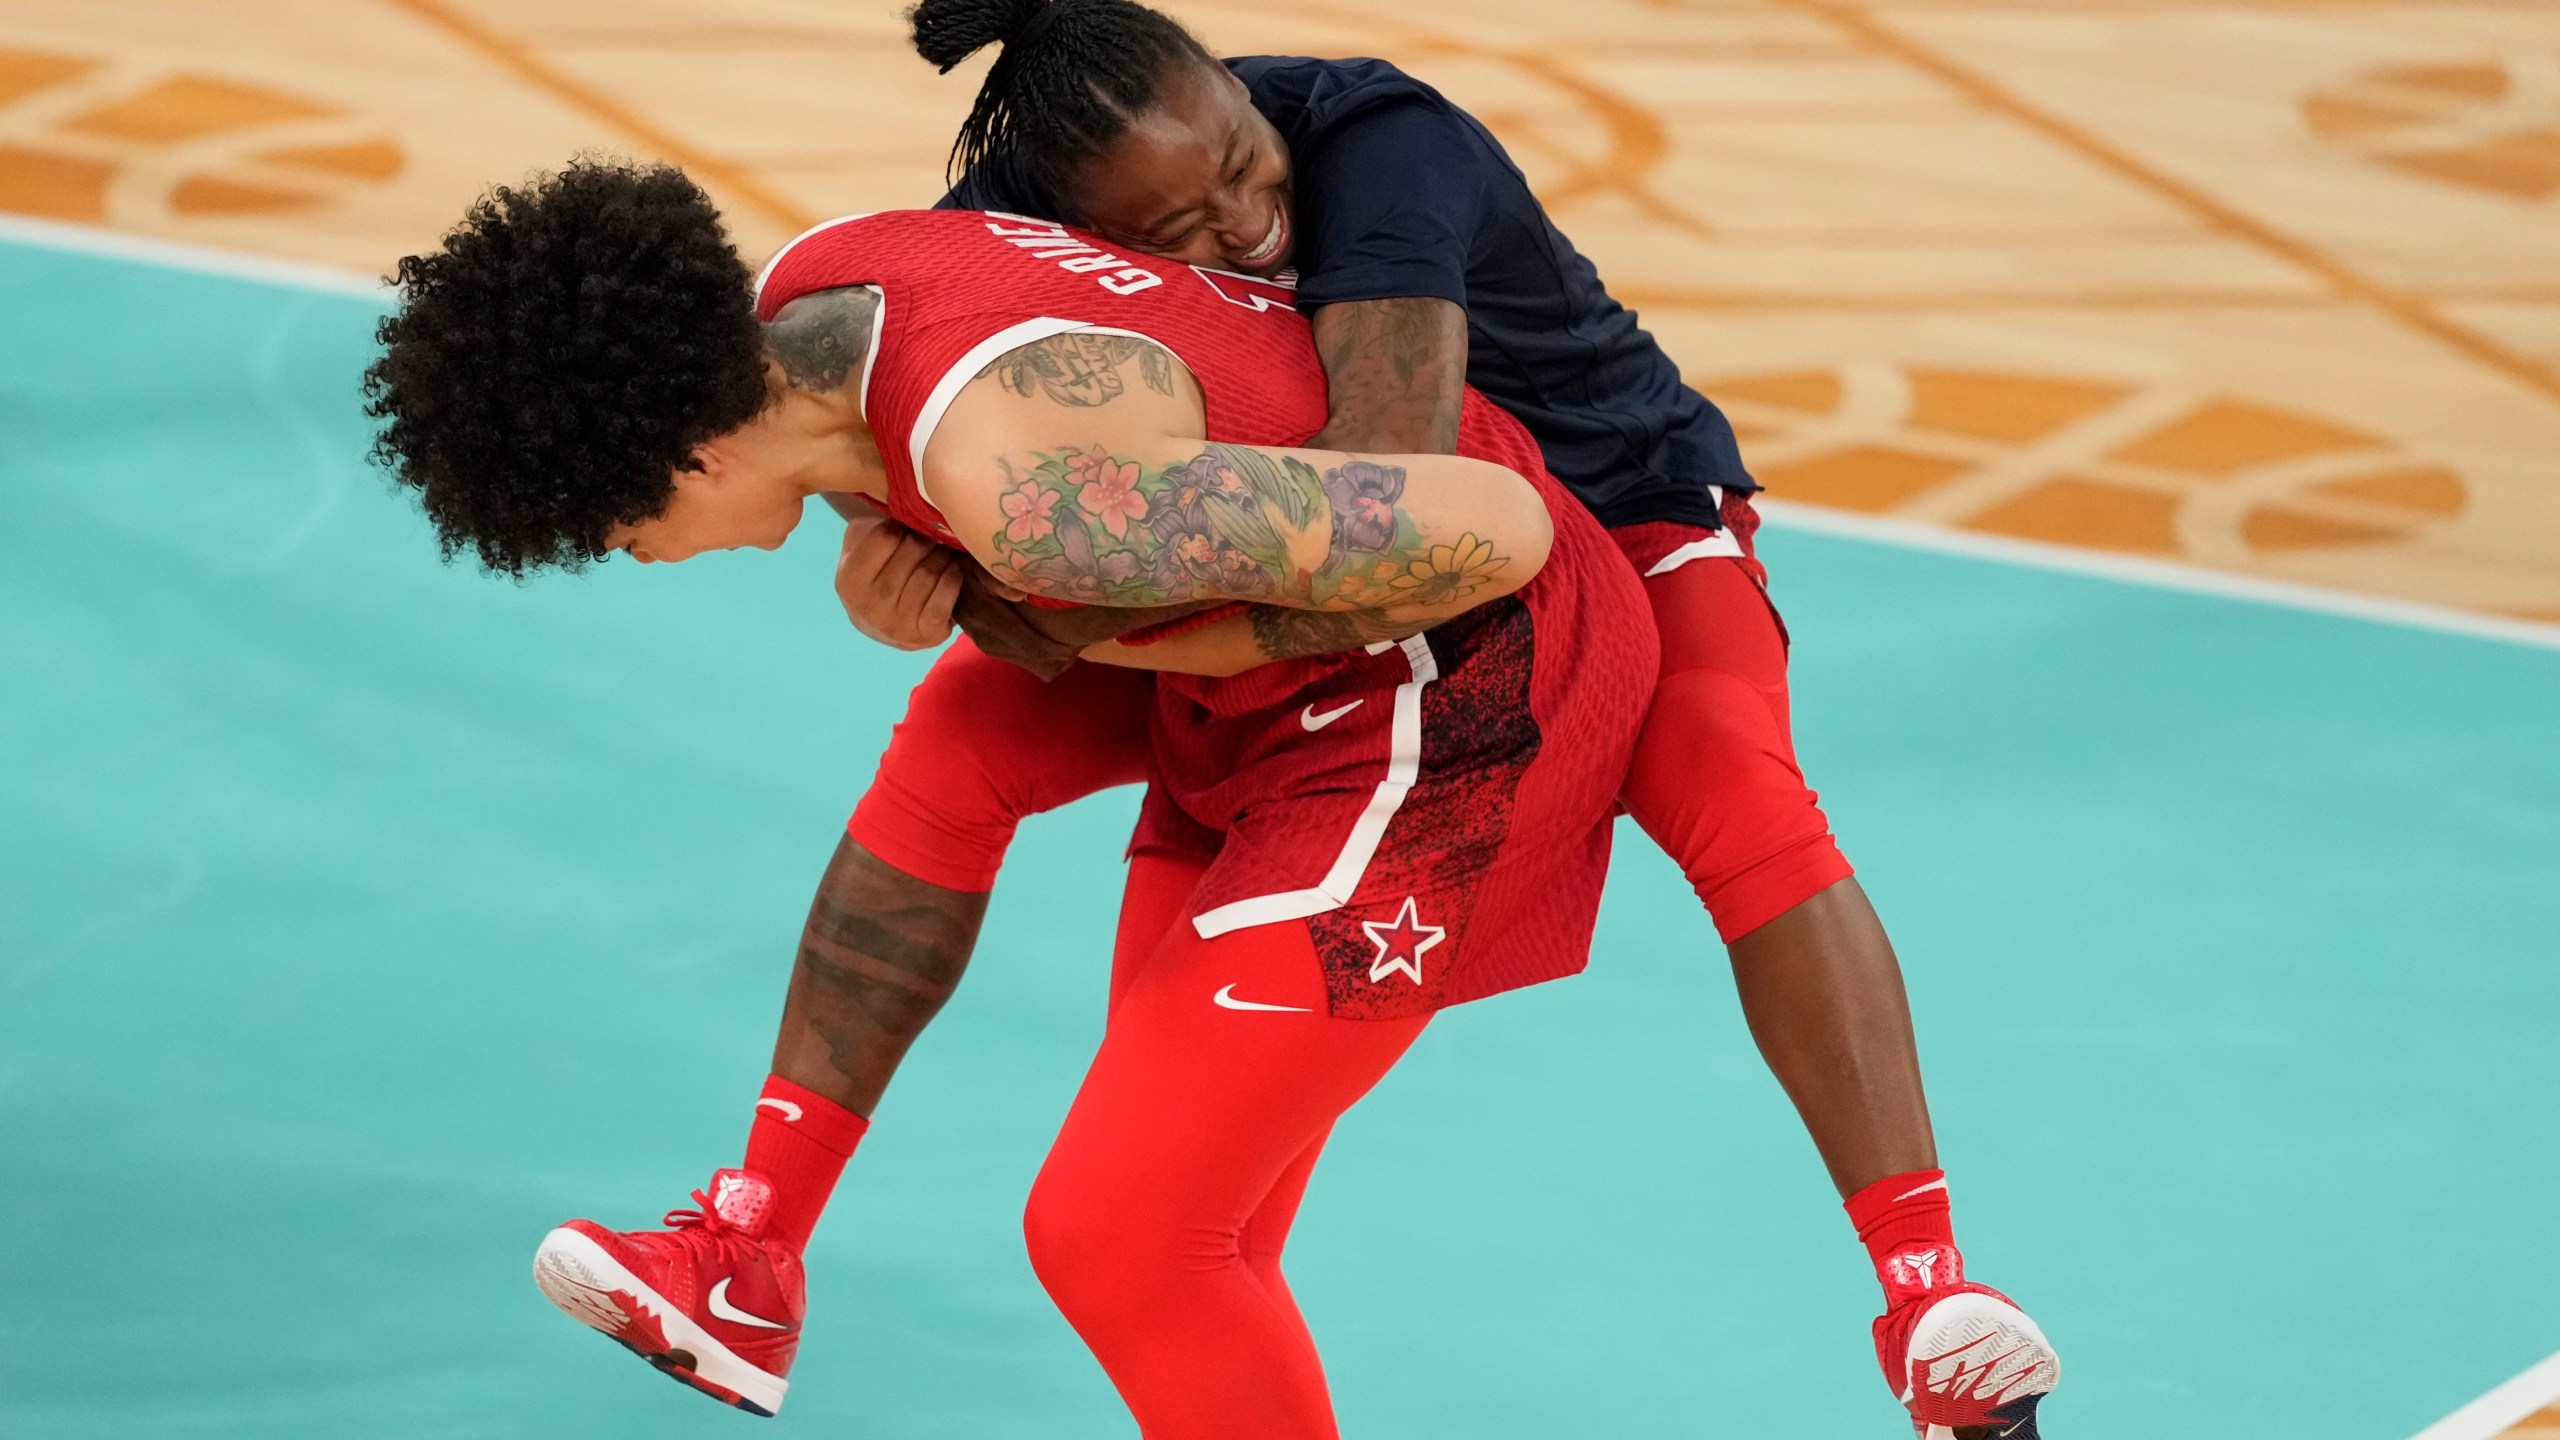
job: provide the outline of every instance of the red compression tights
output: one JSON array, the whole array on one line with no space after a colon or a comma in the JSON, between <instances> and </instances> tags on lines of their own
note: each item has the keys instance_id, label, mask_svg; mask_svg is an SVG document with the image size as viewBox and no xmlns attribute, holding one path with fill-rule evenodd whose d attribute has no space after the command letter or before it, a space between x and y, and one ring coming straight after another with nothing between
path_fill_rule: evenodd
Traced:
<instances>
[{"instance_id":1,"label":"red compression tights","mask_svg":"<svg viewBox=\"0 0 2560 1440\"><path fill-rule=\"evenodd\" d=\"M1335 1121L1394 1065L1428 1022L1331 1019L1318 962L1302 924L1269 924L1202 941L1184 919L1184 902L1202 869L1189 860L1143 853L1132 860L1105 1037L1031 1193L1024 1220L1032 1264L1051 1297L1100 1361L1149 1440L1328 1440L1337 1434L1320 1358L1280 1271L1281 1253L1311 1171Z\"/></svg>"}]
</instances>

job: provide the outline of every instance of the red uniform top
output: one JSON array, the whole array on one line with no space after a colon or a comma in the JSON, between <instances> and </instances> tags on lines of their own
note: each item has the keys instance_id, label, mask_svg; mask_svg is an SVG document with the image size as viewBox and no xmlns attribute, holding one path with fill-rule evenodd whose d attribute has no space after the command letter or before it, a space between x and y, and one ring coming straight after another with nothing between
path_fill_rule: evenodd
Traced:
<instances>
[{"instance_id":1,"label":"red uniform top","mask_svg":"<svg viewBox=\"0 0 2560 1440\"><path fill-rule=\"evenodd\" d=\"M1268 665L1231 678L1161 675L1154 737L1166 795L1180 815L1149 805L1155 843L1194 828L1219 854L1196 899L1202 934L1319 915L1349 940L1326 958L1338 1014L1404 1014L1579 969L1606 851L1606 818L1655 674L1652 626L1633 572L1585 509L1547 474L1535 442L1517 421L1468 390L1457 452L1506 465L1531 481L1547 504L1556 531L1547 566L1515 595L1399 645ZM1069 331L1131 335L1160 345L1187 365L1204 394L1206 435L1217 442L1284 447L1304 443L1327 419L1326 381L1309 326L1283 284L1111 251L1100 238L1016 215L939 209L836 220L800 236L774 257L759 280L758 317L768 322L791 301L823 289L869 285L882 300L860 399L887 471L891 517L956 548L958 539L917 488L925 451L953 399L991 363L1026 344ZM1426 978L1419 963L1389 965L1387 980L1409 979L1414 991L1398 998L1364 990L1353 972L1376 968L1362 916L1399 914L1419 896L1448 934L1441 970ZM1492 935L1459 945L1482 879L1511 839L1522 842L1521 874L1492 887L1506 897ZM1530 884L1531 872L1568 850L1582 857L1571 884Z\"/></svg>"},{"instance_id":2,"label":"red uniform top","mask_svg":"<svg viewBox=\"0 0 2560 1440\"><path fill-rule=\"evenodd\" d=\"M1149 257L1134 260L1109 251L1101 239L1045 221L991 212L920 209L838 219L795 238L769 261L758 283L757 316L768 323L791 301L821 290L865 284L882 298L860 401L888 472L888 514L910 528L958 548L961 543L918 487L924 454L950 403L987 365L1010 351L1053 335L1077 331L1137 336L1160 345L1188 366L1203 392L1207 436L1224 443L1285 447L1300 444L1321 429L1329 413L1325 375L1288 285ZM1584 509L1548 474L1534 440L1519 422L1469 389L1456 452L1502 464L1532 480L1553 513L1579 522L1558 527L1557 550L1606 546ZM1175 676L1176 683L1227 713L1278 702L1324 671L1354 664L1360 657L1324 657L1255 671L1245 686Z\"/></svg>"},{"instance_id":3,"label":"red uniform top","mask_svg":"<svg viewBox=\"0 0 2560 1440\"><path fill-rule=\"evenodd\" d=\"M1278 284L1151 259L1133 262L1051 222L969 211L905 211L837 220L793 240L769 262L759 282L758 318L769 322L785 304L815 291L860 283L878 289L883 301L862 395L863 413L879 444L891 484L888 511L908 527L957 543L917 486L926 447L952 400L988 364L1013 349L1067 331L1139 334L1177 355L1193 372L1205 394L1209 437L1231 443L1284 446L1301 443L1323 426L1328 411L1325 379L1289 290Z\"/></svg>"}]
</instances>

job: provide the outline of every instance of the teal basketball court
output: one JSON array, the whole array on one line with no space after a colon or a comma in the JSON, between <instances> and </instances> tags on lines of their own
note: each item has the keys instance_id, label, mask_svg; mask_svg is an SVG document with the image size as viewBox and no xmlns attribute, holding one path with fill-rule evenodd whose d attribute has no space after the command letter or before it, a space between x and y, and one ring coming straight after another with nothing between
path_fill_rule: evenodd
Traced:
<instances>
[{"instance_id":1,"label":"teal basketball court","mask_svg":"<svg viewBox=\"0 0 2560 1440\"><path fill-rule=\"evenodd\" d=\"M422 519L371 469L354 386L380 305L363 294L0 241L0 1217L0 1437L101 1437L1114 1437L1133 1427L1021 1258L1018 1205L1096 1038L1130 794L1104 796L1026 828L969 983L902 1073L812 1250L812 1321L782 1418L758 1422L671 1385L550 1309L528 1279L533 1245L563 1217L646 1225L739 1151L807 894L923 660L864 643L835 609L823 517L782 551L512 585L438 562ZM2560 1346L2553 1097L2560 1096L2560 650L1778 526L1764 540L1795 637L1800 747L1906 958L1965 1246L1979 1274L2027 1299L2066 1356L2050 1435L2402 1440ZM1354 1437L1896 1436L1864 1333L1874 1289L1811 1149L1745 1035L1713 936L1677 873L1628 826L1589 974L1451 1012L1339 1133L1298 1227L1290 1264Z\"/></svg>"}]
</instances>

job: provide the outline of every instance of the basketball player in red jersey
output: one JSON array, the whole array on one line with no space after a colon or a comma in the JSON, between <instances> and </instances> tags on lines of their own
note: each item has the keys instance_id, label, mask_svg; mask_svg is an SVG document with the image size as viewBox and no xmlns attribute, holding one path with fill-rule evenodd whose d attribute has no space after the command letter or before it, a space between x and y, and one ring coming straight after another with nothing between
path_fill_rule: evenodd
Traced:
<instances>
[{"instance_id":1,"label":"basketball player in red jersey","mask_svg":"<svg viewBox=\"0 0 2560 1440\"><path fill-rule=\"evenodd\" d=\"M894 213L835 223L797 241L768 270L757 306L704 198L675 172L586 165L481 205L437 255L409 259L371 383L384 457L420 495L445 544L507 572L625 552L652 562L785 538L810 494L861 496L1032 598L1117 609L1211 606L1086 649L1087 659L1157 670L1147 728L1097 740L1155 768L1115 953L1107 1034L1035 1188L1026 1220L1035 1268L1152 1438L1334 1435L1321 1366L1277 1264L1301 1191L1332 1124L1403 1053L1438 1008L1578 970L1596 911L1612 800L1632 752L1656 658L1635 578L1591 518L1547 477L1524 430L1481 398L1467 401L1454 455L1356 457L1297 445L1324 421L1323 374L1295 310L1240 300L1217 275L1129 258L1053 224L960 211ZM573 1221L541 1246L536 1278L562 1308L698 1388L767 1415L781 1403L802 1310L798 1250L815 1215L777 1154L716 1176L668 1231L621 1233ZM851 1148L860 1120L778 1079L764 1100L798 1146ZM1073 689L966 721L1008 734L1078 703Z\"/></svg>"},{"instance_id":2,"label":"basketball player in red jersey","mask_svg":"<svg viewBox=\"0 0 2560 1440\"><path fill-rule=\"evenodd\" d=\"M2035 1325L1997 1292L1972 1282L1956 1249L1894 953L1799 772L1788 732L1787 649L1752 548L1752 485L1727 428L1556 229L1490 132L1422 83L1377 60L1214 59L1167 17L1121 0L927 0L913 14L917 49L943 69L990 42L1003 45L960 138L953 203L1075 219L1138 251L1268 279L1294 268L1328 373L1331 413L1321 440L1347 449L1446 447L1465 379L1526 422L1553 472L1610 530L1640 571L1663 638L1662 680L1624 803L1689 876L1727 943L1750 1029L1802 1114L1886 1292L1873 1339L1885 1375L1923 1433L1980 1426L2024 1440L2059 1367ZM1033 685L965 645L951 649L920 688L813 906L774 1070L865 1114L904 1048L965 963L977 911L1018 818L1121 778L1023 741L983 754L939 715L1005 708ZM937 645L959 617L988 652L1057 664L1024 630L1055 626L1055 616L1010 617L892 526L864 525L850 535L838 585L858 626L895 644ZM876 977L886 915L912 917L898 937L897 984ZM1077 735L1062 747L1082 758L1111 753ZM1098 677L1087 667L1058 682L1090 693Z\"/></svg>"}]
</instances>

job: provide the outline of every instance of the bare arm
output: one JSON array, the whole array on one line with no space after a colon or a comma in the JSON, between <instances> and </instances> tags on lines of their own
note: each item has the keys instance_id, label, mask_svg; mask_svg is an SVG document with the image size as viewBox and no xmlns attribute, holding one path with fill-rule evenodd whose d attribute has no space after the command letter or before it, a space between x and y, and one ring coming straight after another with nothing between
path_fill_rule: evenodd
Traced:
<instances>
[{"instance_id":1,"label":"bare arm","mask_svg":"<svg viewBox=\"0 0 2560 1440\"><path fill-rule=\"evenodd\" d=\"M1366 457L1317 449L1249 446L1202 440L1202 401L1186 370L1159 381L1165 352L1144 344L1120 365L1146 377L1144 388L1124 378L1105 403L1080 398L1110 388L1087 382L1065 397L1048 385L1008 383L1014 357L1000 360L960 393L928 449L923 485L965 543L1001 581L1028 593L1105 606L1148 606L1203 600L1235 600L1330 612L1381 611L1418 629L1515 590L1542 567L1553 534L1543 500L1525 478L1499 465L1455 456L1411 454Z\"/></svg>"},{"instance_id":2,"label":"bare arm","mask_svg":"<svg viewBox=\"0 0 2560 1440\"><path fill-rule=\"evenodd\" d=\"M1115 640L1094 645L1081 652L1084 659L1125 667L1210 675L1232 675L1275 661L1341 653L1382 641L1400 640L1430 627L1400 614L1386 610L1322 611L1255 604L1202 627L1151 644L1131 645Z\"/></svg>"},{"instance_id":3,"label":"bare arm","mask_svg":"<svg viewBox=\"0 0 2560 1440\"><path fill-rule=\"evenodd\" d=\"M1469 353L1465 310L1436 296L1340 302L1320 308L1313 318L1314 340L1328 380L1329 422L1308 444L1316 448L1365 453L1455 453Z\"/></svg>"},{"instance_id":4,"label":"bare arm","mask_svg":"<svg viewBox=\"0 0 2560 1440\"><path fill-rule=\"evenodd\" d=\"M1335 451L1396 454L1454 453L1463 403L1469 339L1464 308L1434 296L1340 302L1320 308L1313 318L1314 340L1328 378L1329 420L1308 446ZM1100 644L1084 651L1085 658L1129 667L1230 675L1270 661L1337 653L1409 635L1423 628L1384 610L1325 612L1266 605L1147 647Z\"/></svg>"},{"instance_id":5,"label":"bare arm","mask_svg":"<svg viewBox=\"0 0 2560 1440\"><path fill-rule=\"evenodd\" d=\"M899 649L927 649L942 643L956 624L986 652L1049 679L1062 672L1086 646L1190 612L1186 606L1153 613L1040 611L1013 603L974 559L914 536L858 495L830 493L823 498L849 525L835 578L839 598L858 631ZM795 300L765 327L766 350L795 387L830 392L862 381L859 357L867 353L879 298L866 286L821 291ZM1137 360L1145 383L1170 391L1171 358L1125 337L1076 335L1049 346L1015 352L999 362L1001 382L1024 396L1037 391L1058 403L1086 407L1107 403L1120 392L1126 362Z\"/></svg>"},{"instance_id":6,"label":"bare arm","mask_svg":"<svg viewBox=\"0 0 2560 1440\"><path fill-rule=\"evenodd\" d=\"M1079 606L1065 610L1019 604L1020 595L1001 586L972 556L917 535L849 496L829 496L849 518L834 582L841 602L858 631L898 649L919 650L943 644L956 624L987 655L1015 664L1046 680L1064 672L1087 646L1192 613L1198 605L1145 610Z\"/></svg>"},{"instance_id":7,"label":"bare arm","mask_svg":"<svg viewBox=\"0 0 2560 1440\"><path fill-rule=\"evenodd\" d=\"M1454 453L1463 405L1468 339L1464 308L1438 297L1408 297L1338 303L1318 309L1313 320L1314 340L1328 379L1329 422L1307 445L1336 451L1378 453ZM1086 658L1125 666L1215 674L1238 673L1260 663L1345 651L1414 634L1422 628L1385 609L1327 613L1259 605L1249 612L1151 646L1099 645L1085 651Z\"/></svg>"}]
</instances>

